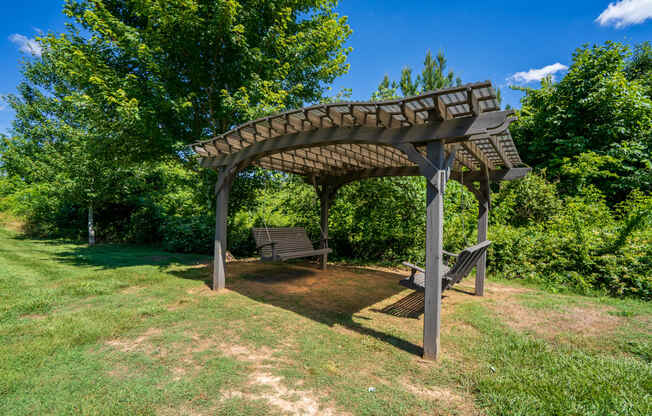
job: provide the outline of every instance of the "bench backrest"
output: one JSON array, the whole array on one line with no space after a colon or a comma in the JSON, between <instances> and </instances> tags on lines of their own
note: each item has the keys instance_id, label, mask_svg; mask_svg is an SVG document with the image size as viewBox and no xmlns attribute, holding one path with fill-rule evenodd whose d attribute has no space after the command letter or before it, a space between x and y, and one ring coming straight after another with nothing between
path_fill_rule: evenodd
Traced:
<instances>
[{"instance_id":1,"label":"bench backrest","mask_svg":"<svg viewBox=\"0 0 652 416\"><path fill-rule=\"evenodd\" d=\"M315 250L307 234L306 230L302 227L284 227L282 228L253 228L252 233L257 246L273 241L278 242L275 246L276 254L281 254ZM268 245L259 249L262 258L272 258L272 246Z\"/></svg>"},{"instance_id":2,"label":"bench backrest","mask_svg":"<svg viewBox=\"0 0 652 416\"><path fill-rule=\"evenodd\" d=\"M453 283L457 283L467 276L480 259L486 252L492 241L487 240L483 242L467 248L460 252L456 259L456 262L446 275Z\"/></svg>"}]
</instances>

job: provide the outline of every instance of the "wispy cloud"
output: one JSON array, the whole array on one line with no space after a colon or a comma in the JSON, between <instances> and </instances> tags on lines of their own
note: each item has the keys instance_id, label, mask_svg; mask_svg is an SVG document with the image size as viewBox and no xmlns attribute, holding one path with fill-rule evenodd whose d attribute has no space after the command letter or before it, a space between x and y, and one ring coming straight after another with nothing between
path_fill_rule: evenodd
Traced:
<instances>
[{"instance_id":1,"label":"wispy cloud","mask_svg":"<svg viewBox=\"0 0 652 416\"><path fill-rule=\"evenodd\" d=\"M601 26L613 26L617 28L621 28L636 24L640 24L652 18L652 0L621 0L614 3L610 3L608 7L600 14L596 20Z\"/></svg>"},{"instance_id":2,"label":"wispy cloud","mask_svg":"<svg viewBox=\"0 0 652 416\"><path fill-rule=\"evenodd\" d=\"M558 72L563 71L568 69L567 66L560 63L555 63L555 64L544 66L546 67L535 69L531 69L528 71L518 72L509 77L507 81L514 82L520 82L529 83L535 81L539 81L549 75L553 75Z\"/></svg>"},{"instance_id":3,"label":"wispy cloud","mask_svg":"<svg viewBox=\"0 0 652 416\"><path fill-rule=\"evenodd\" d=\"M19 34L13 34L8 38L11 42L18 46L20 51L26 53L30 54L37 57L40 57L42 53L42 48L40 44L33 38L29 38L23 35Z\"/></svg>"}]
</instances>

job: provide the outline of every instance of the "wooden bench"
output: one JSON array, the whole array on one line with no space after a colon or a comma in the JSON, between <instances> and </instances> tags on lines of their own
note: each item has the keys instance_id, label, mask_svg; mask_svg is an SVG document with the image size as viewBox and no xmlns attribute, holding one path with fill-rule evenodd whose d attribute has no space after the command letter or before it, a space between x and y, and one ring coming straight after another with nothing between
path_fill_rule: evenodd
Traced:
<instances>
[{"instance_id":1,"label":"wooden bench","mask_svg":"<svg viewBox=\"0 0 652 416\"><path fill-rule=\"evenodd\" d=\"M447 257L456 259L455 264L451 267L444 265L442 277L442 292L450 288L467 276L486 252L492 241L487 240L483 242L465 249L457 255L443 250L443 253ZM425 270L407 262L401 263L411 269L411 276L398 282L404 286L411 289L421 291L425 291Z\"/></svg>"},{"instance_id":2,"label":"wooden bench","mask_svg":"<svg viewBox=\"0 0 652 416\"><path fill-rule=\"evenodd\" d=\"M333 251L329 248L314 249L313 244L308 237L306 230L302 227L285 227L281 228L253 228L252 232L257 248L260 253L262 261L283 261L296 258L300 258L316 256L324 256Z\"/></svg>"}]
</instances>

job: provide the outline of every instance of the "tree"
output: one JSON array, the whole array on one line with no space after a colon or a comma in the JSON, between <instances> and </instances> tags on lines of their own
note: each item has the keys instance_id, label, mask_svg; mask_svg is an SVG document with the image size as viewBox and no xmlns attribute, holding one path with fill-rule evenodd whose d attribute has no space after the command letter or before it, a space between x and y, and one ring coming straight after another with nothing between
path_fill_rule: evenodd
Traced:
<instances>
[{"instance_id":1,"label":"tree","mask_svg":"<svg viewBox=\"0 0 652 416\"><path fill-rule=\"evenodd\" d=\"M396 98L400 96L413 96L427 91L449 87L454 84L458 85L462 84L461 78L455 76L452 70L446 73L447 61L442 51L438 52L437 56L433 58L431 52L428 51L424 60L424 66L421 73L413 80L412 71L411 67L404 67L401 72L401 78L399 82L394 81L390 81L389 76L386 75L376 91L372 95L372 100L380 100ZM400 88L401 95L397 94Z\"/></svg>"},{"instance_id":2,"label":"tree","mask_svg":"<svg viewBox=\"0 0 652 416\"><path fill-rule=\"evenodd\" d=\"M425 221L424 211L425 189L423 177L407 177L405 178L386 178L352 183L342 190L333 210L333 217L343 216L348 217L346 221L333 227L333 244L339 253L347 253L352 257L397 259L402 258L423 261L423 247L426 241L423 233ZM372 95L372 100L386 100L415 95L431 90L449 87L455 84L461 85L461 79L451 71L446 72L447 62L441 50L434 58L429 50L425 56L423 70L413 78L412 68L403 67L399 81L393 81L387 74ZM457 227L450 227L446 239L447 247L457 249L465 231ZM447 211L447 221L457 223L461 216ZM467 191L452 185L447 197Z\"/></svg>"},{"instance_id":3,"label":"tree","mask_svg":"<svg viewBox=\"0 0 652 416\"><path fill-rule=\"evenodd\" d=\"M119 124L122 141L154 155L180 149L188 143L225 132L234 125L263 114L319 100L327 84L348 69L346 58L350 50L343 45L351 32L344 18L334 12L335 0L237 0L219 1L197 0L171 0L163 3L144 0L67 0L64 11L74 22L67 34L59 37L51 35L45 39L45 49L67 50L69 59L58 66L88 97L82 103L102 108L111 118L112 129Z\"/></svg>"},{"instance_id":4,"label":"tree","mask_svg":"<svg viewBox=\"0 0 652 416\"><path fill-rule=\"evenodd\" d=\"M575 193L581 184L593 184L604 193L612 204L622 201L633 189L652 192L652 102L646 94L644 86L637 80L629 80L627 76L628 60L628 48L618 43L608 42L604 45L591 47L585 46L575 51L572 64L563 79L556 83L550 78L543 79L540 89L518 88L525 92L518 121L510 130L525 162L539 169L546 169L549 177L560 180L560 190L567 194ZM592 165L592 169L583 169L580 165Z\"/></svg>"},{"instance_id":5,"label":"tree","mask_svg":"<svg viewBox=\"0 0 652 416\"><path fill-rule=\"evenodd\" d=\"M633 55L627 64L625 69L625 73L628 80L632 81L637 80L645 87L648 97L652 98L652 44L648 41L647 41L635 46Z\"/></svg>"},{"instance_id":6,"label":"tree","mask_svg":"<svg viewBox=\"0 0 652 416\"><path fill-rule=\"evenodd\" d=\"M394 99L400 97L397 94L399 86L395 81L390 81L389 76L385 75L383 79L379 85L376 91L372 93L372 100L377 101L387 100Z\"/></svg>"},{"instance_id":7,"label":"tree","mask_svg":"<svg viewBox=\"0 0 652 416\"><path fill-rule=\"evenodd\" d=\"M2 148L3 170L13 177L19 177L25 185L41 185L46 183L47 196L60 199L72 205L77 204L87 208L89 245L95 245L94 207L109 201L117 202L124 198L124 188L135 176L134 167L121 162L119 157L106 152L104 148L97 145L100 141L95 137L88 118L91 113L84 108L78 107L69 98L74 93L65 78L56 76L52 71L56 63L54 50L37 60L27 63L24 72L25 80L18 86L19 96L12 95L7 99L16 113L13 123L15 132L20 134L10 139L5 139Z\"/></svg>"},{"instance_id":8,"label":"tree","mask_svg":"<svg viewBox=\"0 0 652 416\"><path fill-rule=\"evenodd\" d=\"M343 45L351 32L345 18L334 12L336 0L170 0L162 3L145 0L66 0L63 13L70 19L67 33L42 36L43 57L26 60L23 70L25 77L18 94L8 98L17 115L13 128L14 139L3 149L3 159L24 154L25 164L16 159L4 168L8 174L38 183L53 184L55 176L71 186L67 205L86 204L90 219L93 206L115 202L133 177L129 172L139 168L139 179L148 175L141 169L172 161L186 165L191 172L197 165L185 145L225 132L234 125L257 116L321 99L325 89L335 77L347 71L346 57L351 50ZM210 189L205 182L215 180L215 174L198 174L199 188ZM154 190L138 186L142 202ZM122 213L117 219L126 222L131 220ZM68 188L51 185L52 190ZM57 198L68 198L59 191Z\"/></svg>"}]
</instances>

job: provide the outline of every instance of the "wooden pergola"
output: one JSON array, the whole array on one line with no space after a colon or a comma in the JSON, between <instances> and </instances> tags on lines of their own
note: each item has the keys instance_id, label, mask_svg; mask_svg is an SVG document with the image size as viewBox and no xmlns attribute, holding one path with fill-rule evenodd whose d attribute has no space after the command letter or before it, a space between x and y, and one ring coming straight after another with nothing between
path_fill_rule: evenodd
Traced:
<instances>
[{"instance_id":1,"label":"wooden pergola","mask_svg":"<svg viewBox=\"0 0 652 416\"><path fill-rule=\"evenodd\" d=\"M404 99L370 102L346 102L316 105L286 112L248 122L212 139L192 144L192 149L201 156L201 165L218 171L213 281L213 290L219 290L225 287L225 265L227 218L229 192L235 173L251 165L301 175L314 185L320 201L322 237L327 248L329 208L339 188L352 181L374 177L423 176L427 179L427 209L424 340L424 358L436 359L439 349L441 295L443 216L443 195L448 179L458 180L475 194L479 202L478 225L478 242L486 241L490 198L490 182L522 178L530 171L523 166L508 129L514 119L513 111L502 111L491 83L487 81L433 91ZM486 256L482 257L476 269L475 293L482 297L485 277Z\"/></svg>"}]
</instances>

